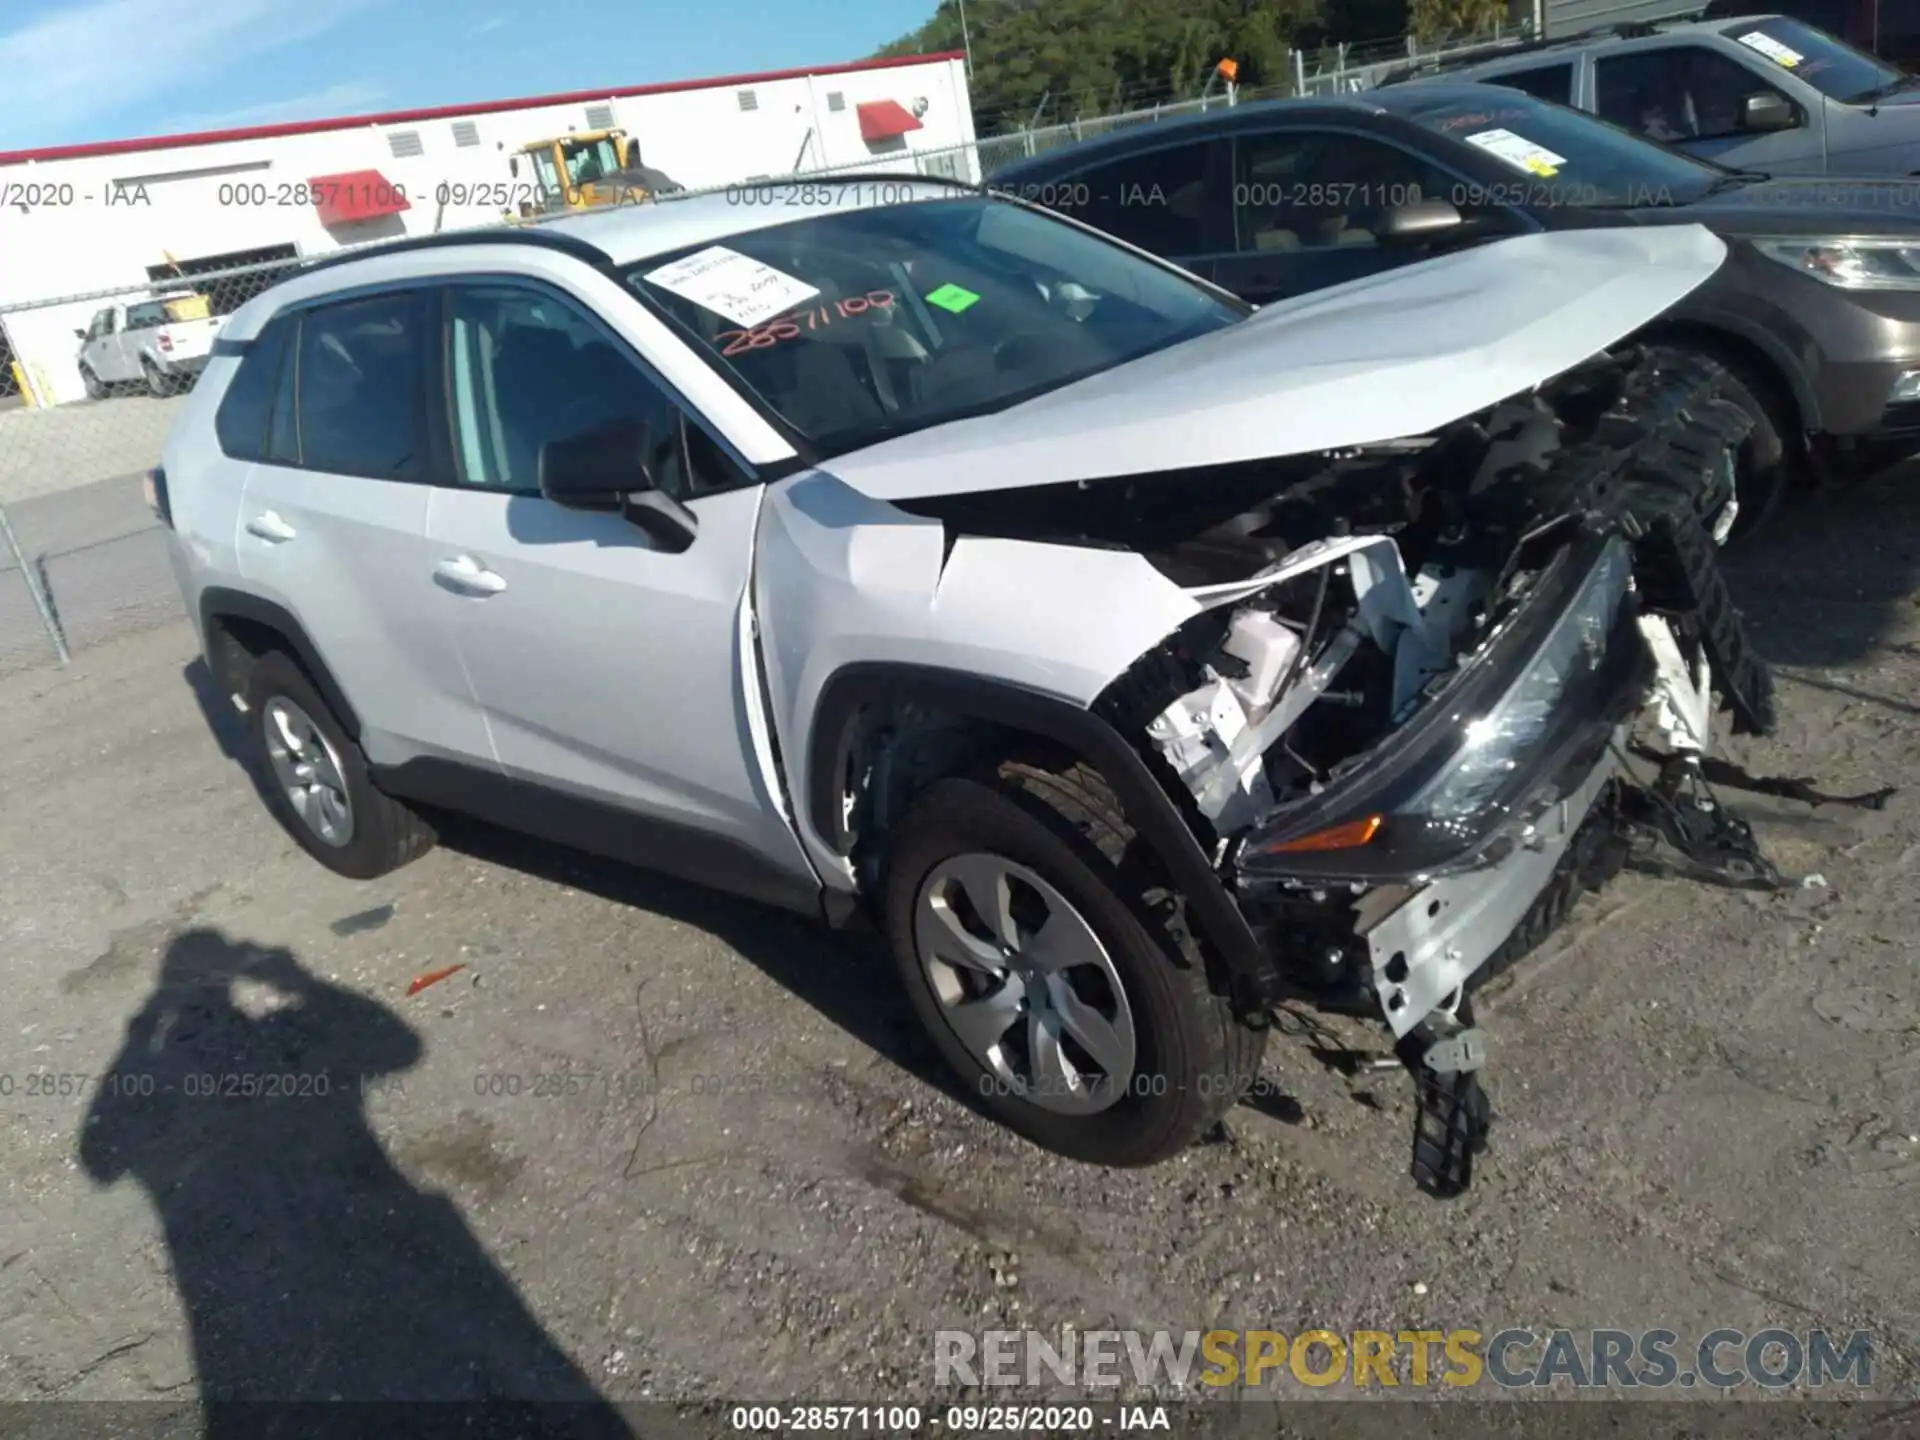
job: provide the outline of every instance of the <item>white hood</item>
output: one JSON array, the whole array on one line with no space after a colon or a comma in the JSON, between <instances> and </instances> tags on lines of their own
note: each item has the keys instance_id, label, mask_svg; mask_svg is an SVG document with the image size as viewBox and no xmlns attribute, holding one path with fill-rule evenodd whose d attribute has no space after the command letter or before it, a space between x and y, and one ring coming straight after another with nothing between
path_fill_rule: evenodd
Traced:
<instances>
[{"instance_id":1,"label":"white hood","mask_svg":"<svg viewBox=\"0 0 1920 1440\"><path fill-rule=\"evenodd\" d=\"M1314 452L1422 434L1533 388L1630 335L1704 283L1723 262L1727 247L1705 227L1690 225L1541 233L1492 243L1265 307L1245 323L1162 351L992 415L938 426L837 458L822 467L871 499L901 500L1105 478Z\"/></svg>"}]
</instances>

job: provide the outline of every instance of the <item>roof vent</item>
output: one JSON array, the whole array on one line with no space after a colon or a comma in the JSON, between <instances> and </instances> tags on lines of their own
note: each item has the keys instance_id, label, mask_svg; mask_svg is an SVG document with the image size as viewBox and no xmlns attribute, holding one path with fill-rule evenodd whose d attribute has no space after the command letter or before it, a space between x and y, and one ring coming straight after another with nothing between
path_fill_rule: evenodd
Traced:
<instances>
[{"instance_id":1,"label":"roof vent","mask_svg":"<svg viewBox=\"0 0 1920 1440\"><path fill-rule=\"evenodd\" d=\"M829 112L836 113L844 111L845 107L845 98L843 92L836 91L827 93L827 105Z\"/></svg>"},{"instance_id":2,"label":"roof vent","mask_svg":"<svg viewBox=\"0 0 1920 1440\"><path fill-rule=\"evenodd\" d=\"M613 106L604 104L589 106L586 111L586 125L589 130L601 130L614 128L615 122Z\"/></svg>"},{"instance_id":3,"label":"roof vent","mask_svg":"<svg viewBox=\"0 0 1920 1440\"><path fill-rule=\"evenodd\" d=\"M394 158L411 158L421 156L425 151L419 131L389 131L390 152Z\"/></svg>"},{"instance_id":4,"label":"roof vent","mask_svg":"<svg viewBox=\"0 0 1920 1440\"><path fill-rule=\"evenodd\" d=\"M737 91L737 98L739 110L743 112L749 112L758 110L757 93L749 89Z\"/></svg>"},{"instance_id":5,"label":"roof vent","mask_svg":"<svg viewBox=\"0 0 1920 1440\"><path fill-rule=\"evenodd\" d=\"M473 147L480 144L476 122L469 120L455 121L451 127L455 145L459 148Z\"/></svg>"}]
</instances>

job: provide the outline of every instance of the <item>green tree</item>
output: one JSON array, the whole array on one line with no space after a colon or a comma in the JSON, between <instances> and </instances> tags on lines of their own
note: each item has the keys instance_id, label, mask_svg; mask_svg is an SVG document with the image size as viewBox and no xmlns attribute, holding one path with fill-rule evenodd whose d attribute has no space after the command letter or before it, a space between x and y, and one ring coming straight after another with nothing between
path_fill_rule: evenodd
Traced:
<instances>
[{"instance_id":1,"label":"green tree","mask_svg":"<svg viewBox=\"0 0 1920 1440\"><path fill-rule=\"evenodd\" d=\"M1508 12L1507 0L1409 0L1408 15L1411 33L1422 43L1432 43L1451 35L1476 35L1491 31L1496 23L1505 19Z\"/></svg>"},{"instance_id":2,"label":"green tree","mask_svg":"<svg viewBox=\"0 0 1920 1440\"><path fill-rule=\"evenodd\" d=\"M1019 127L1037 115L1041 124L1198 96L1222 58L1235 59L1243 86L1270 85L1284 81L1292 37L1319 20L1321 0L1192 0L1178 8L1160 0L973 0L965 12L973 62L972 94L977 124L983 133ZM961 49L963 33L955 0L943 0L925 25L878 52L884 56Z\"/></svg>"}]
</instances>

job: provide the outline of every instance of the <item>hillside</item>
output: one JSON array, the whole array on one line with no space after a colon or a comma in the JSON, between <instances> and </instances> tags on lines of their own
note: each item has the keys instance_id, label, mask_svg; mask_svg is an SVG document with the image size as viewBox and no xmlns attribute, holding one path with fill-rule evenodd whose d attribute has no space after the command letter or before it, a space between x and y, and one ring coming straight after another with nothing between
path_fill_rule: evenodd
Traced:
<instances>
[{"instance_id":1,"label":"hillside","mask_svg":"<svg viewBox=\"0 0 1920 1440\"><path fill-rule=\"evenodd\" d=\"M1289 50L1342 41L1362 42L1489 21L1505 0L1185 0L1177 6L1164 0L970 0L965 11L973 62L972 90L977 127L984 134L1195 97L1223 56L1237 60L1241 85L1266 88L1286 81ZM954 0L943 0L925 25L880 50L882 56L963 49L960 11Z\"/></svg>"}]
</instances>

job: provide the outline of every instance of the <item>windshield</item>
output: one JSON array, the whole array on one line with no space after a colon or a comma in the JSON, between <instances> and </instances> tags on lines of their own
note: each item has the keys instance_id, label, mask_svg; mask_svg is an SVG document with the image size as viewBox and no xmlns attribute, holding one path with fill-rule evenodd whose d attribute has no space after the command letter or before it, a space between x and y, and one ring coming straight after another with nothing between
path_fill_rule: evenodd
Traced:
<instances>
[{"instance_id":1,"label":"windshield","mask_svg":"<svg viewBox=\"0 0 1920 1440\"><path fill-rule=\"evenodd\" d=\"M1860 102L1909 84L1915 79L1826 33L1791 18L1775 17L1753 22L1738 22L1721 32L1807 82L1827 97L1846 103Z\"/></svg>"},{"instance_id":2,"label":"windshield","mask_svg":"<svg viewBox=\"0 0 1920 1440\"><path fill-rule=\"evenodd\" d=\"M620 170L620 159L612 138L603 138L590 143L578 142L563 147L569 180L575 186L597 181Z\"/></svg>"},{"instance_id":3,"label":"windshield","mask_svg":"<svg viewBox=\"0 0 1920 1440\"><path fill-rule=\"evenodd\" d=\"M547 208L551 209L565 205L562 182L556 167L551 146L545 146L529 153L538 184Z\"/></svg>"},{"instance_id":4,"label":"windshield","mask_svg":"<svg viewBox=\"0 0 1920 1440\"><path fill-rule=\"evenodd\" d=\"M1595 117L1514 91L1478 100L1447 98L1408 109L1408 117L1432 132L1476 148L1513 173L1514 189L1488 184L1488 199L1601 209L1688 204L1730 177L1728 170L1657 146Z\"/></svg>"},{"instance_id":5,"label":"windshield","mask_svg":"<svg viewBox=\"0 0 1920 1440\"><path fill-rule=\"evenodd\" d=\"M756 396L825 456L968 416L991 413L1129 360L1239 322L1247 308L1068 223L1008 202L968 196L821 214L643 262L628 271L628 281L685 325L742 389Z\"/></svg>"}]
</instances>

